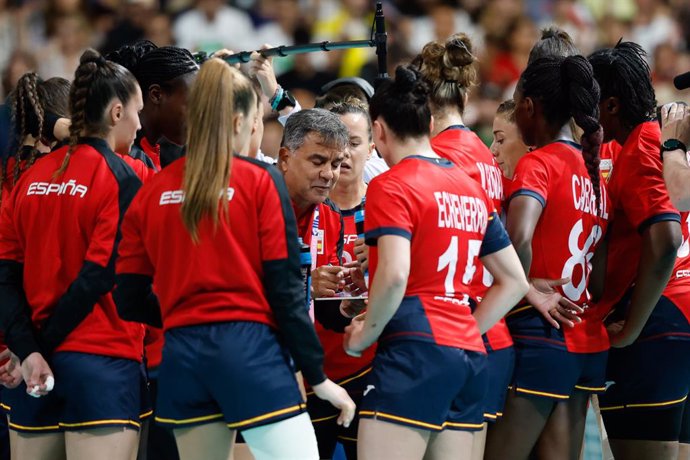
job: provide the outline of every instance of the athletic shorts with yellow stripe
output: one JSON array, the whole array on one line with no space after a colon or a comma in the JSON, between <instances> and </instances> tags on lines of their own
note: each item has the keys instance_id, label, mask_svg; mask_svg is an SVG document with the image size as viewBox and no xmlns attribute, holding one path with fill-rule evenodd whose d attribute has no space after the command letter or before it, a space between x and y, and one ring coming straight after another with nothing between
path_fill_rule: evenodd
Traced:
<instances>
[{"instance_id":1,"label":"athletic shorts with yellow stripe","mask_svg":"<svg viewBox=\"0 0 690 460\"><path fill-rule=\"evenodd\" d=\"M593 353L575 353L553 346L542 346L539 342L519 339L514 336L514 345L516 354L515 368L511 385L511 389L521 396L548 398L554 400L568 400L575 390L593 393L600 393L605 391L606 373L606 367L608 351Z\"/></svg>"},{"instance_id":2,"label":"athletic shorts with yellow stripe","mask_svg":"<svg viewBox=\"0 0 690 460\"><path fill-rule=\"evenodd\" d=\"M162 361L159 372L156 422L172 428L179 428L210 423L222 422L233 430L244 430L272 423L298 415L306 410L295 378L294 371L288 352L281 346L275 333L266 325L253 322L228 322L176 328L166 331Z\"/></svg>"},{"instance_id":3,"label":"athletic shorts with yellow stripe","mask_svg":"<svg viewBox=\"0 0 690 460\"><path fill-rule=\"evenodd\" d=\"M152 414L148 398L145 374L141 363L132 360L72 352L58 352L53 355L50 364L55 377L55 387L48 395L38 398L29 396L23 383L15 389L3 391L2 407L8 413L10 430L26 433L46 433L68 431L79 431L107 427L122 427L139 430L142 419Z\"/></svg>"},{"instance_id":4,"label":"athletic shorts with yellow stripe","mask_svg":"<svg viewBox=\"0 0 690 460\"><path fill-rule=\"evenodd\" d=\"M379 344L373 364L373 369L368 378L359 414L361 419L369 418L431 431L452 430L477 431L482 429L484 420L483 410L488 380L487 359L486 354L418 341L396 340Z\"/></svg>"}]
</instances>

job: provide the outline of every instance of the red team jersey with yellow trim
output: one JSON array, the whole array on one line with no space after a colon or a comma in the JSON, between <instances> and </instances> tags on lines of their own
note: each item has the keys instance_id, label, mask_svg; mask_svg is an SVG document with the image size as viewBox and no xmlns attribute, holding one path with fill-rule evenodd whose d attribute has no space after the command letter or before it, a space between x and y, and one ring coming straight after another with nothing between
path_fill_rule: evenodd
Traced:
<instances>
[{"instance_id":1,"label":"red team jersey with yellow trim","mask_svg":"<svg viewBox=\"0 0 690 460\"><path fill-rule=\"evenodd\" d=\"M591 270L591 260L595 250L606 231L610 208L605 187L601 185L601 201L597 207L592 185L579 145L565 141L558 141L530 152L520 159L515 170L512 199L518 196L529 196L539 201L544 208L532 238L532 261L529 276L533 278L554 279L569 277L571 282L559 288L560 293L579 306L589 306L589 295L586 288ZM532 309L528 315L512 315L507 319L514 339L536 340L551 343L565 342L568 351L580 353L592 353L608 349L607 333L601 320L593 316L589 307L581 316L582 321L573 328L558 330L551 328L544 330L541 315Z\"/></svg>"},{"instance_id":2,"label":"red team jersey with yellow trim","mask_svg":"<svg viewBox=\"0 0 690 460\"><path fill-rule=\"evenodd\" d=\"M595 309L600 322L622 298L633 285L638 268L641 254L642 238L641 234L652 224L663 221L680 221L680 215L670 201L663 178L662 165L659 154L661 133L657 121L640 123L631 133L616 158L608 179L607 188L612 204L612 226L609 236L606 281L606 288Z\"/></svg>"},{"instance_id":3,"label":"red team jersey with yellow trim","mask_svg":"<svg viewBox=\"0 0 690 460\"><path fill-rule=\"evenodd\" d=\"M493 156L490 151L479 137L467 127L460 125L448 127L431 140L432 147L438 155L451 161L462 168L470 177L479 183L492 201L496 212L500 215L504 194L504 177ZM483 336L485 344L493 350L498 350L512 346L513 342L504 319L503 318ZM478 260L482 275L474 278L473 288L474 292L473 296L480 302L494 279Z\"/></svg>"},{"instance_id":4,"label":"red team jersey with yellow trim","mask_svg":"<svg viewBox=\"0 0 690 460\"><path fill-rule=\"evenodd\" d=\"M500 221L493 209L493 204L479 184L472 180L457 166L445 159L410 156L370 182L367 194L367 211L365 215L365 239L370 248L370 282L375 283L378 260L377 239L383 236L394 234L411 240L411 266L404 298L398 309L381 334L380 341L397 340L423 341L485 353L485 348L470 306L471 286L475 277L481 276L477 263L478 258L506 248L510 243Z\"/></svg>"},{"instance_id":5,"label":"red team jersey with yellow trim","mask_svg":"<svg viewBox=\"0 0 690 460\"><path fill-rule=\"evenodd\" d=\"M114 252L121 215L129 201L140 185L140 181L118 155L112 152L102 139L83 139L73 153L66 171L58 180L52 177L63 163L68 147L63 147L41 158L21 176L9 199L3 200L0 222L0 259L15 261L24 265L23 287L35 327L41 331L57 306L69 299L63 306L83 306L82 293L107 276L115 256ZM86 316L54 350L88 353L140 361L143 353L143 326L120 319L110 292L99 297ZM87 272L92 274L79 280Z\"/></svg>"},{"instance_id":6,"label":"red team jersey with yellow trim","mask_svg":"<svg viewBox=\"0 0 690 460\"><path fill-rule=\"evenodd\" d=\"M228 191L229 205L228 216L229 224L220 223L215 230L211 219L203 219L199 225L199 243L195 245L180 218L180 209L184 196L181 186L186 158L179 159L148 181L137 194L124 219L117 268L118 274L135 274L153 277L153 288L160 302L164 329L208 323L239 321L259 322L276 328L274 316L266 297L263 281L263 262L287 259L286 226L285 212L292 214L289 204L282 202L275 182L269 170L241 157L234 157Z\"/></svg>"}]
</instances>

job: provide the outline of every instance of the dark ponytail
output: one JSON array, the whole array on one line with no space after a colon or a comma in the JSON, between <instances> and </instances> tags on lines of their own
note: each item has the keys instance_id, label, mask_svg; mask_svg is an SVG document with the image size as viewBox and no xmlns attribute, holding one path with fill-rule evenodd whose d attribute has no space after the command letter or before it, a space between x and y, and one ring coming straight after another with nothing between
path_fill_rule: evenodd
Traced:
<instances>
[{"instance_id":1,"label":"dark ponytail","mask_svg":"<svg viewBox=\"0 0 690 460\"><path fill-rule=\"evenodd\" d=\"M104 119L104 112L113 99L119 99L122 104L126 104L136 91L137 83L133 75L126 69L118 64L106 60L96 51L89 49L82 54L70 93L69 105L71 114L71 120L69 142L69 148L61 167L55 172L53 177L58 177L66 171L71 155L75 149L80 137L87 135L103 136L108 133L109 125Z\"/></svg>"},{"instance_id":2,"label":"dark ponytail","mask_svg":"<svg viewBox=\"0 0 690 460\"><path fill-rule=\"evenodd\" d=\"M518 86L524 97L530 97L539 101L543 109L544 117L554 126L561 127L572 117L578 126L584 130L580 140L582 147L582 155L592 183L598 207L601 199L599 164L600 147L603 139L603 130L599 122L599 112L600 88L594 77L592 66L583 56L551 57L539 59L528 65L521 78Z\"/></svg>"},{"instance_id":3,"label":"dark ponytail","mask_svg":"<svg viewBox=\"0 0 690 460\"><path fill-rule=\"evenodd\" d=\"M576 124L584 130L581 140L583 158L593 185L594 193L599 204L601 199L599 166L600 160L600 149L603 139L603 129L599 122L599 111L600 89L598 84L594 78L592 67L586 59L580 55L565 58L562 64L562 76L569 94L570 109Z\"/></svg>"},{"instance_id":4,"label":"dark ponytail","mask_svg":"<svg viewBox=\"0 0 690 460\"><path fill-rule=\"evenodd\" d=\"M400 66L396 68L395 80L388 79L381 82L370 102L369 111L372 122L381 116L396 135L401 139L412 138L430 135L431 112L428 104L429 96L429 85L422 79L418 70L412 66Z\"/></svg>"}]
</instances>

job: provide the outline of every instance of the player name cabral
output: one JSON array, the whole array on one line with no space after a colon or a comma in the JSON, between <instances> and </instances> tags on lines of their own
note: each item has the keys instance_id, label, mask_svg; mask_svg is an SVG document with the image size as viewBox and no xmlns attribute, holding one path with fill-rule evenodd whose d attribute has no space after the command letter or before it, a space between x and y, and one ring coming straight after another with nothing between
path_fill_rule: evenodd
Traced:
<instances>
[{"instance_id":1,"label":"player name cabral","mask_svg":"<svg viewBox=\"0 0 690 460\"><path fill-rule=\"evenodd\" d=\"M434 192L434 196L438 206L438 228L452 228L469 232L478 232L485 233L488 221L488 212L485 204L480 198L454 194L443 191Z\"/></svg>"}]
</instances>

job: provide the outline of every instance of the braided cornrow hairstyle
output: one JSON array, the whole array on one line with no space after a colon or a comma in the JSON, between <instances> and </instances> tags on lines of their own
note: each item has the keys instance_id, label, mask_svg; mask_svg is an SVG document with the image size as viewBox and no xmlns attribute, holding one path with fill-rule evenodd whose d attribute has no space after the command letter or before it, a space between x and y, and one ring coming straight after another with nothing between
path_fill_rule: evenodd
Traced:
<instances>
[{"instance_id":1,"label":"braided cornrow hairstyle","mask_svg":"<svg viewBox=\"0 0 690 460\"><path fill-rule=\"evenodd\" d=\"M131 72L116 63L107 61L95 50L89 49L82 54L75 76L70 93L69 104L71 119L69 142L69 148L61 167L55 172L53 177L58 177L66 171L70 158L76 147L80 137L88 135L93 136L101 136L106 135L110 128L108 123L104 120L104 111L115 98L125 105L136 92L137 82Z\"/></svg>"},{"instance_id":2,"label":"braided cornrow hairstyle","mask_svg":"<svg viewBox=\"0 0 690 460\"><path fill-rule=\"evenodd\" d=\"M476 66L474 65L477 60L473 53L471 41L467 35L460 33L452 36L444 42L434 41L425 45L420 55L415 60L423 77L431 88L430 97L432 104L441 109L446 106L456 106L461 114L464 112L464 102L469 89L477 84L478 80Z\"/></svg>"},{"instance_id":3,"label":"braided cornrow hairstyle","mask_svg":"<svg viewBox=\"0 0 690 460\"><path fill-rule=\"evenodd\" d=\"M164 46L150 51L143 56L131 70L137 79L142 89L145 97L149 89L152 85L157 84L164 88L173 80L184 75L198 71L199 67L192 54L186 49L174 46Z\"/></svg>"},{"instance_id":4,"label":"braided cornrow hairstyle","mask_svg":"<svg viewBox=\"0 0 690 460\"><path fill-rule=\"evenodd\" d=\"M372 122L381 116L390 128L401 140L430 135L431 111L429 105L429 85L425 82L417 68L413 65L401 66L396 67L395 80L386 79L381 82L370 102L369 111Z\"/></svg>"},{"instance_id":5,"label":"braided cornrow hairstyle","mask_svg":"<svg viewBox=\"0 0 690 460\"><path fill-rule=\"evenodd\" d=\"M538 59L528 66L521 77L518 87L524 97L530 97L539 101L543 109L544 117L555 126L561 127L572 117L583 132L580 142L582 146L582 154L592 183L598 207L601 199L599 168L599 152L603 137L603 130L599 122L599 112L600 88L594 77L592 66L583 56L577 55L565 58L553 57Z\"/></svg>"},{"instance_id":6,"label":"braided cornrow hairstyle","mask_svg":"<svg viewBox=\"0 0 690 460\"><path fill-rule=\"evenodd\" d=\"M646 60L646 54L640 45L632 42L625 42L619 41L615 47L598 51L589 56L589 61L593 68L595 77L601 88L601 101L614 96L619 99L620 108L620 117L624 125L631 129L643 122L653 120L655 116L657 102L656 102L654 89L652 85L650 68Z\"/></svg>"}]
</instances>

